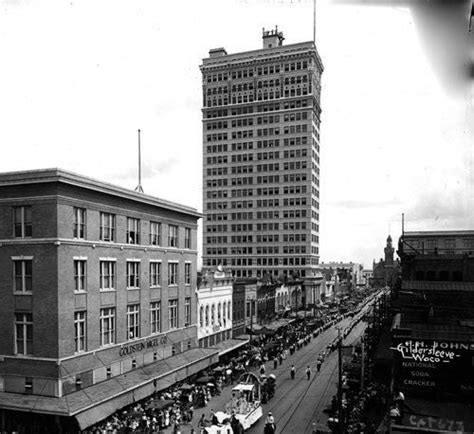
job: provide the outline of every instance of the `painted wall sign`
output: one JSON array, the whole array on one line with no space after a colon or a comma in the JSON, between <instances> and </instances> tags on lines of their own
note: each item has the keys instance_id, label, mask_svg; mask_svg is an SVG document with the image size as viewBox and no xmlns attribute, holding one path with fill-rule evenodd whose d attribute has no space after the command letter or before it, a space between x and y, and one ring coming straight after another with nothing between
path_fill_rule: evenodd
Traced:
<instances>
[{"instance_id":1,"label":"painted wall sign","mask_svg":"<svg viewBox=\"0 0 474 434\"><path fill-rule=\"evenodd\" d=\"M414 427L428 429L433 429L445 431L458 432L464 432L464 425L463 421L459 420L454 420L442 418L439 418L428 416L410 415L408 419L409 425Z\"/></svg>"},{"instance_id":2,"label":"painted wall sign","mask_svg":"<svg viewBox=\"0 0 474 434\"><path fill-rule=\"evenodd\" d=\"M455 351L457 343L440 342L434 341L428 344L424 341L416 341L408 340L391 348L401 353L402 358L406 360L411 360L421 362L437 364L442 363L448 363L460 357L459 351Z\"/></svg>"},{"instance_id":3,"label":"painted wall sign","mask_svg":"<svg viewBox=\"0 0 474 434\"><path fill-rule=\"evenodd\" d=\"M145 349L154 347L168 343L167 342L167 336L162 336L150 340L130 345L125 346L120 349L119 354L121 357L145 350Z\"/></svg>"}]
</instances>

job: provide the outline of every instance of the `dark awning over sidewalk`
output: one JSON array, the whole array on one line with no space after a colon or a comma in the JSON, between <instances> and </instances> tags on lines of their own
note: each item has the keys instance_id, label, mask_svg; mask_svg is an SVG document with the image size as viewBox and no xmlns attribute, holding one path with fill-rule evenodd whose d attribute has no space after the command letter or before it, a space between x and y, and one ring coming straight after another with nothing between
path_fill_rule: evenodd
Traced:
<instances>
[{"instance_id":1,"label":"dark awning over sidewalk","mask_svg":"<svg viewBox=\"0 0 474 434\"><path fill-rule=\"evenodd\" d=\"M119 409L142 399L150 395L155 391L160 391L218 362L218 351L211 349L196 348L177 355L133 370L121 375L59 398L11 393L0 393L0 409L49 414L63 416L75 416L79 424L80 429L84 429L106 418Z\"/></svg>"}]
</instances>

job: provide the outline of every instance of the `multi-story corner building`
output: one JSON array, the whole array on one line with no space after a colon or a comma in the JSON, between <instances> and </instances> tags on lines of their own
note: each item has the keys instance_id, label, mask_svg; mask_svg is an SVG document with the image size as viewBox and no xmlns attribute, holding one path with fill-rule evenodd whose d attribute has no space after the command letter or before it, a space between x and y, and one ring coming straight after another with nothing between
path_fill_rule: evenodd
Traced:
<instances>
[{"instance_id":1,"label":"multi-story corner building","mask_svg":"<svg viewBox=\"0 0 474 434\"><path fill-rule=\"evenodd\" d=\"M445 281L474 282L474 230L445 230L443 231L416 231L404 232L400 238L397 252L403 262L402 277L403 281Z\"/></svg>"},{"instance_id":2,"label":"multi-story corner building","mask_svg":"<svg viewBox=\"0 0 474 434\"><path fill-rule=\"evenodd\" d=\"M196 296L197 220L202 216L194 209L57 169L0 174L0 333L0 411L6 431L15 431L15 421L19 418L24 422L33 414L43 414L42 426L58 423L70 432L93 424L120 408L193 373L217 361L218 351L198 348L197 342ZM52 425L50 433L60 429Z\"/></svg>"},{"instance_id":3,"label":"multi-story corner building","mask_svg":"<svg viewBox=\"0 0 474 434\"><path fill-rule=\"evenodd\" d=\"M401 285L395 289L392 304L394 316L391 322L391 345L392 365L388 371L393 376L385 382L393 384L395 389L402 391L405 397L400 419L392 422L391 432L412 432L424 425L426 432L439 432L446 430L464 432L474 432L474 414L473 410L474 394L474 336L472 326L474 322L474 230L441 230L435 231L403 232L399 240L397 253L401 261Z\"/></svg>"},{"instance_id":4,"label":"multi-story corner building","mask_svg":"<svg viewBox=\"0 0 474 434\"><path fill-rule=\"evenodd\" d=\"M277 30L263 32L263 45L261 49L228 55L224 48L212 49L201 65L203 94L203 207L205 218L203 225L203 267L213 267L219 264L232 267L237 277L262 277L266 275L296 274L303 277L312 275L319 258L320 108L322 63L313 41L283 45L283 34Z\"/></svg>"}]
</instances>

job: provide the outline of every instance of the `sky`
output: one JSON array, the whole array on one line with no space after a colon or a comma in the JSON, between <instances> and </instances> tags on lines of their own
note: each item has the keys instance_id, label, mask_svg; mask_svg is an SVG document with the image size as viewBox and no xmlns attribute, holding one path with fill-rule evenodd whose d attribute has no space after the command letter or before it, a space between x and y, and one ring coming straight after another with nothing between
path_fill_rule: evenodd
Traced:
<instances>
[{"instance_id":1,"label":"sky","mask_svg":"<svg viewBox=\"0 0 474 434\"><path fill-rule=\"evenodd\" d=\"M190 0L174 1L138 0L0 0L0 120L1 172L57 167L132 189L137 186L137 130L141 128L142 158L142 183L145 193L194 207L202 212L202 90L199 66L212 48L225 47L228 53L260 49L262 28L273 29L276 24L285 37L285 44L313 40L313 4L311 0ZM426 31L430 24L420 23L420 13L404 1L379 8L349 0L317 0L316 41L325 69L322 77L320 261L354 261L371 268L373 259L380 259L389 232L396 243L401 233L401 214L405 214L405 230L474 229L474 160L473 156L474 118L472 82L459 80L457 65L472 61L472 51L460 49L459 41L474 43L465 26L449 26L449 22L434 23L435 32Z\"/></svg>"}]
</instances>

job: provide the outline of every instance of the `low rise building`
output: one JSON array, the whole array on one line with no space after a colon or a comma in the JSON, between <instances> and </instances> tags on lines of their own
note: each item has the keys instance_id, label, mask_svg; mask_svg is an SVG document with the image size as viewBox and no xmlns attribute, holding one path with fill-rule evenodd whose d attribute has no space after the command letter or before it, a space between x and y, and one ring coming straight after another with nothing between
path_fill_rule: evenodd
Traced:
<instances>
[{"instance_id":1,"label":"low rise building","mask_svg":"<svg viewBox=\"0 0 474 434\"><path fill-rule=\"evenodd\" d=\"M198 339L200 347L205 348L211 347L232 338L232 313L233 305L232 301L233 283L233 278L230 271L225 271L219 266L215 271L208 270L204 273L202 281L197 292L197 303L199 315Z\"/></svg>"}]
</instances>

